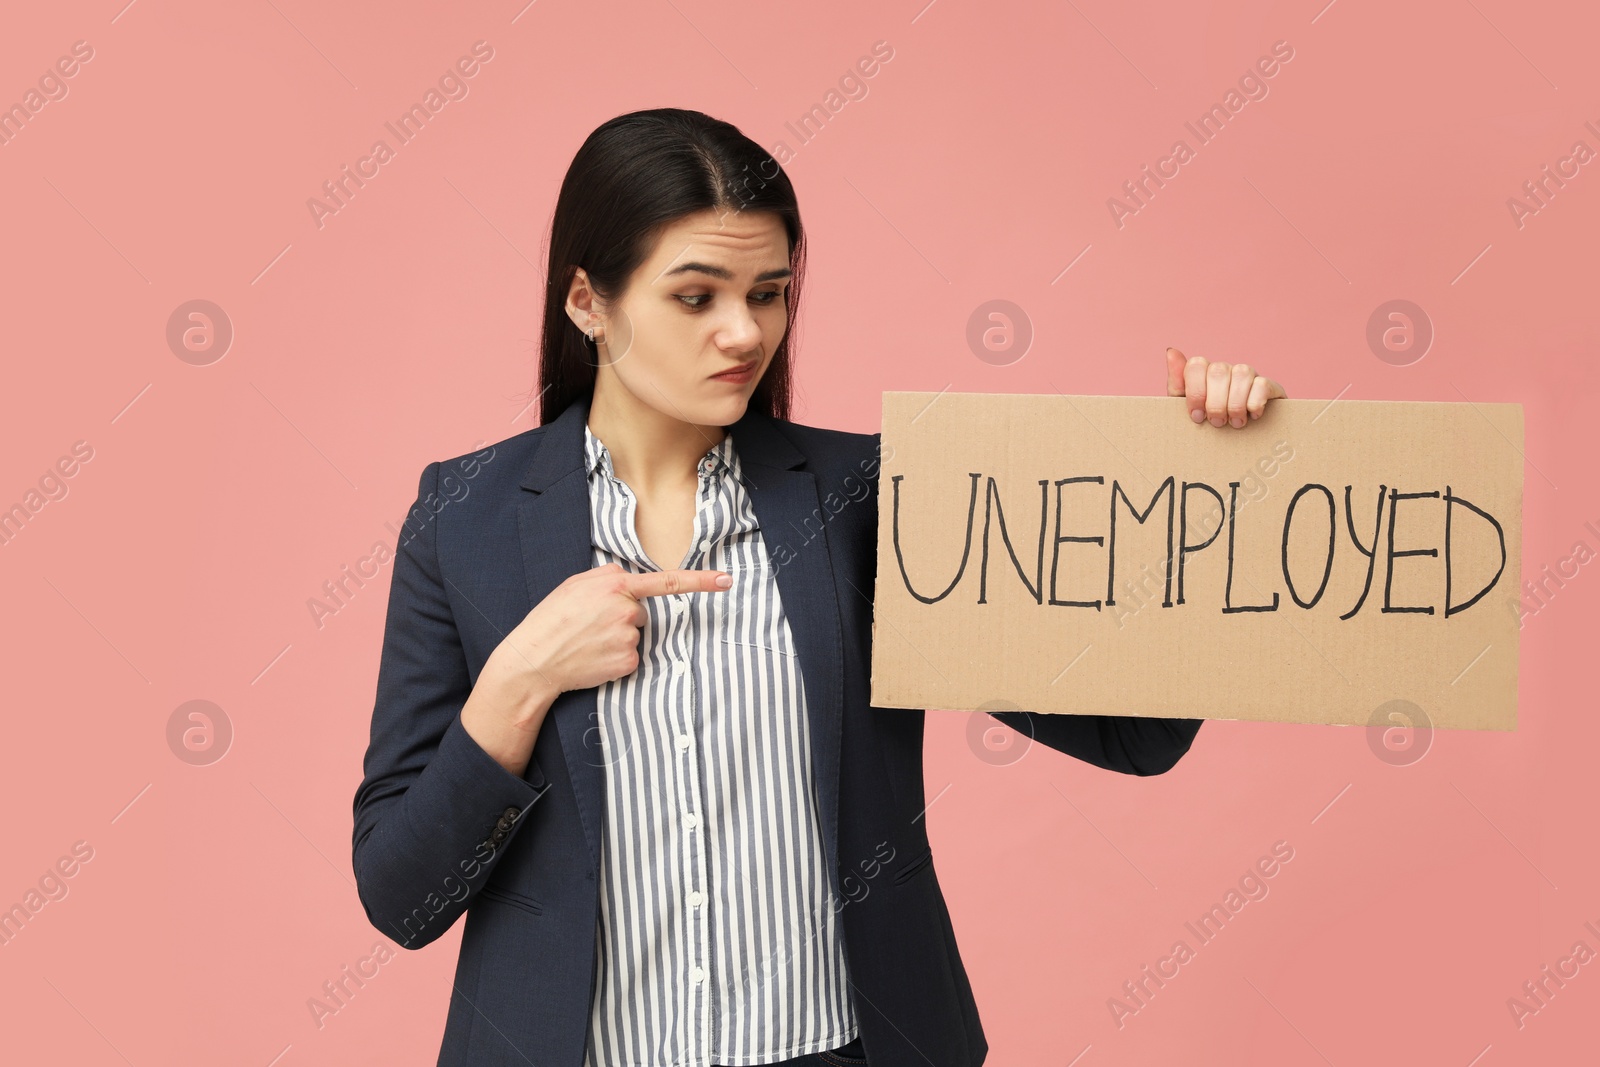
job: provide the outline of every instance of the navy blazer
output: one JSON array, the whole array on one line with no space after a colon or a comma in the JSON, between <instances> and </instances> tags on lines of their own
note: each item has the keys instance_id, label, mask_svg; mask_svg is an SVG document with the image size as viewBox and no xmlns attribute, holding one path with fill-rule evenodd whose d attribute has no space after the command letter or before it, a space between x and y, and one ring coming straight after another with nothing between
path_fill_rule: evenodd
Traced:
<instances>
[{"instance_id":1,"label":"navy blazer","mask_svg":"<svg viewBox=\"0 0 1600 1067\"><path fill-rule=\"evenodd\" d=\"M600 847L605 802L595 687L565 692L551 705L523 776L508 773L466 734L458 715L492 650L564 578L592 567L589 490L583 464L586 397L548 423L462 457L427 464L394 566L364 777L354 797L353 866L361 901L374 927L406 948L422 948L466 915L439 1065L581 1067L588 1035L596 949ZM835 907L842 928L861 1042L872 1067L977 1067L988 1048L936 874L926 830L922 756L924 711L872 707L869 689L878 508L878 436L801 425L748 410L730 429L795 641L807 697L815 789ZM1108 770L1143 776L1165 772L1188 750L1203 720L988 712L1041 743Z\"/></svg>"}]
</instances>

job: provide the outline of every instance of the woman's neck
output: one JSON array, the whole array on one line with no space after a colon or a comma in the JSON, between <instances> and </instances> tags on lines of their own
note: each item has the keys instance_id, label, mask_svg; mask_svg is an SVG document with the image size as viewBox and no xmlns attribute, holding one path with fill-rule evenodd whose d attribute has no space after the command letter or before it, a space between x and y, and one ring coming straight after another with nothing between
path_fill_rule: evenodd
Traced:
<instances>
[{"instance_id":1,"label":"woman's neck","mask_svg":"<svg viewBox=\"0 0 1600 1067\"><path fill-rule=\"evenodd\" d=\"M632 396L620 383L612 381L608 374L598 376L588 415L589 430L605 445L611 456L615 475L637 493L649 495L698 483L698 461L722 440L727 432L723 426L700 426L663 413Z\"/></svg>"}]
</instances>

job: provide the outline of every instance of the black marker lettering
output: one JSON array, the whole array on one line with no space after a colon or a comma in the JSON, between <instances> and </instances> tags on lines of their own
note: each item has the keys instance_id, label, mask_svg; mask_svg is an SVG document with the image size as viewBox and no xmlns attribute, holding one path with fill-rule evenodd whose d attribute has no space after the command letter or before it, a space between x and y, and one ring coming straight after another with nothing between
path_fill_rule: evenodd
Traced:
<instances>
[{"instance_id":1,"label":"black marker lettering","mask_svg":"<svg viewBox=\"0 0 1600 1067\"><path fill-rule=\"evenodd\" d=\"M1220 513L1217 528L1206 541L1198 545L1190 546L1187 542L1188 533L1187 516L1187 494L1191 488L1203 489L1214 497L1219 509L1226 510L1220 493L1206 483L1184 481L1180 498L1180 510L1179 525L1182 531L1178 559L1177 604L1184 604L1184 573L1187 553L1203 550L1213 543L1221 531Z\"/></svg>"},{"instance_id":2,"label":"black marker lettering","mask_svg":"<svg viewBox=\"0 0 1600 1067\"><path fill-rule=\"evenodd\" d=\"M1445 618L1464 610L1474 604L1496 585L1504 571L1507 560L1507 554L1503 527L1493 516L1465 499L1451 495L1451 487L1447 485L1444 499L1446 503L1445 540L1446 603ZM1499 569L1486 586L1463 604L1451 606L1451 509L1454 504L1459 504L1472 510L1493 524L1498 536L1501 558Z\"/></svg>"},{"instance_id":3,"label":"black marker lettering","mask_svg":"<svg viewBox=\"0 0 1600 1067\"><path fill-rule=\"evenodd\" d=\"M1043 557L1046 519L1048 511L1048 479L1038 482L1041 489L1041 505L1038 550L1037 575L1035 581L1030 583L1017 558L1008 534L996 481L992 476L987 478L985 498L985 519L980 568L980 593L977 603L986 603L986 583L989 552L990 504L992 499L994 511L998 516L1003 541L1014 567L1036 603L1042 603L1043 581Z\"/></svg>"},{"instance_id":4,"label":"black marker lettering","mask_svg":"<svg viewBox=\"0 0 1600 1067\"><path fill-rule=\"evenodd\" d=\"M1105 479L1101 476L1080 476L1055 480L1056 493L1055 535L1052 556L1050 595L1049 604L1059 606L1075 606L1092 607L1098 612L1101 608L1101 600L1089 601L1059 600L1055 598L1059 545L1064 542L1077 542L1103 544L1104 538L1096 536L1064 536L1060 535L1061 523L1061 485L1089 482L1103 484Z\"/></svg>"},{"instance_id":5,"label":"black marker lettering","mask_svg":"<svg viewBox=\"0 0 1600 1067\"><path fill-rule=\"evenodd\" d=\"M1353 524L1353 509L1351 501L1352 485L1345 486L1345 500L1349 535L1357 550L1369 558L1369 568L1361 595L1354 606L1347 612L1340 616L1341 621L1350 619L1361 609L1369 592L1375 570L1376 550L1380 537L1385 496L1388 486L1380 484L1375 515L1375 523L1371 550L1367 549L1360 541Z\"/></svg>"},{"instance_id":6,"label":"black marker lettering","mask_svg":"<svg viewBox=\"0 0 1600 1067\"><path fill-rule=\"evenodd\" d=\"M1109 564L1107 606L1115 605L1114 592L1115 570L1116 500L1120 494L1137 522L1143 526L1163 491L1168 494L1166 585L1164 607L1172 607L1173 557L1173 529L1175 510L1175 476L1168 476L1152 497L1150 503L1142 514L1136 509L1118 482L1113 479L1108 548Z\"/></svg>"},{"instance_id":7,"label":"black marker lettering","mask_svg":"<svg viewBox=\"0 0 1600 1067\"><path fill-rule=\"evenodd\" d=\"M1240 482L1232 481L1228 483L1230 488L1228 524L1229 534L1227 546L1227 577L1226 581L1223 613L1232 613L1249 611L1258 612L1269 612L1278 610L1279 596L1278 591L1273 591L1271 605L1252 605L1232 606L1231 601L1231 590L1234 567L1234 557L1236 506L1237 489Z\"/></svg>"},{"instance_id":8,"label":"black marker lettering","mask_svg":"<svg viewBox=\"0 0 1600 1067\"><path fill-rule=\"evenodd\" d=\"M1303 609L1310 609L1320 600L1326 589L1331 575L1335 550L1335 539L1337 528L1335 498L1328 488L1319 484L1309 483L1304 485L1294 494L1288 506L1283 529L1282 554L1282 567L1287 587L1295 603ZM1294 586L1289 567L1288 553L1290 530L1296 505L1303 494L1313 490L1320 490L1326 497L1329 515L1329 526L1326 562L1323 577L1316 593L1309 602L1301 600Z\"/></svg>"},{"instance_id":9,"label":"black marker lettering","mask_svg":"<svg viewBox=\"0 0 1600 1067\"><path fill-rule=\"evenodd\" d=\"M906 571L900 541L899 508L900 496L900 482L905 475L893 475L893 500L892 537L900 573L907 590L915 599L926 604L936 603L948 596L963 575L969 557L978 480L980 474L972 473L968 475L972 480L966 524L966 537L960 566L955 576L943 592L933 597L922 596L912 586Z\"/></svg>"},{"instance_id":10,"label":"black marker lettering","mask_svg":"<svg viewBox=\"0 0 1600 1067\"><path fill-rule=\"evenodd\" d=\"M1438 549L1414 549L1397 551L1394 546L1394 532L1398 500L1409 499L1436 498L1441 494L1437 491L1422 493L1400 493L1392 488L1389 493L1390 498L1389 549L1387 553L1387 568L1383 612L1434 614L1433 606L1391 606L1391 594L1393 571L1393 562L1396 557L1421 555L1438 556Z\"/></svg>"}]
</instances>

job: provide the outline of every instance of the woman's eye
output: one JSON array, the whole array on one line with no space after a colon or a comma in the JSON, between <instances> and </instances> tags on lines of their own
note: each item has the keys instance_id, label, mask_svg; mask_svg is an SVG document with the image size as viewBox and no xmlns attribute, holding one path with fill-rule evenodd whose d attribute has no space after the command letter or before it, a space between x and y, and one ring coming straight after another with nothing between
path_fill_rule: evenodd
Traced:
<instances>
[{"instance_id":1,"label":"woman's eye","mask_svg":"<svg viewBox=\"0 0 1600 1067\"><path fill-rule=\"evenodd\" d=\"M711 298L711 294L693 294L689 295L677 295L677 299L688 307L697 309L704 306ZM751 295L753 299L761 306L771 306L783 293L774 291L769 291Z\"/></svg>"}]
</instances>

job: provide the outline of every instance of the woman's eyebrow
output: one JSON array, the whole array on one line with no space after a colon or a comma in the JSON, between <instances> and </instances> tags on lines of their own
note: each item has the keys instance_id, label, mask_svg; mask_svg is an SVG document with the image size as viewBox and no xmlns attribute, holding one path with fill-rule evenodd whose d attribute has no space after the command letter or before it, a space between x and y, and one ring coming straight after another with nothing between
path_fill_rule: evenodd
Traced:
<instances>
[{"instance_id":1,"label":"woman's eyebrow","mask_svg":"<svg viewBox=\"0 0 1600 1067\"><path fill-rule=\"evenodd\" d=\"M689 262L680 265L664 273L662 277L670 277L688 272L698 272L723 280L730 280L734 277L731 272L724 268L697 262ZM793 269L786 267L780 269L770 270L757 275L753 282L758 283L790 277Z\"/></svg>"}]
</instances>

